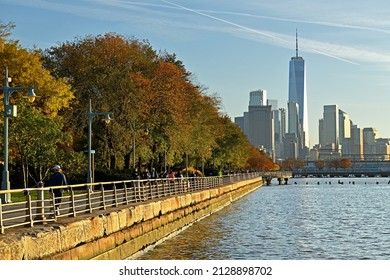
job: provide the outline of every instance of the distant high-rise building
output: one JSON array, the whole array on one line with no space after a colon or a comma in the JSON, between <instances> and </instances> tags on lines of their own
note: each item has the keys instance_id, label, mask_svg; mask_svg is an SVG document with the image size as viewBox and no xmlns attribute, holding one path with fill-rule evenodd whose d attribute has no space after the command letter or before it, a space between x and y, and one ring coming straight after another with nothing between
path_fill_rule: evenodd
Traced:
<instances>
[{"instance_id":1,"label":"distant high-rise building","mask_svg":"<svg viewBox=\"0 0 390 280\"><path fill-rule=\"evenodd\" d=\"M280 158L284 157L283 150L283 139L286 133L286 110L282 108L278 108L278 100L267 99L267 91L262 89L250 92L248 111L244 112L243 116L235 117L234 120L235 124L243 131L252 145L258 148L263 148L272 159Z\"/></svg>"},{"instance_id":2,"label":"distant high-rise building","mask_svg":"<svg viewBox=\"0 0 390 280\"><path fill-rule=\"evenodd\" d=\"M389 160L390 156L390 139L386 138L379 138L377 139L376 140L376 160Z\"/></svg>"},{"instance_id":3,"label":"distant high-rise building","mask_svg":"<svg viewBox=\"0 0 390 280\"><path fill-rule=\"evenodd\" d=\"M350 155L349 157L354 160L360 160L364 158L363 155L363 130L356 125L352 124L351 127L351 136L350 151Z\"/></svg>"},{"instance_id":4,"label":"distant high-rise building","mask_svg":"<svg viewBox=\"0 0 390 280\"><path fill-rule=\"evenodd\" d=\"M375 148L376 144L376 139L379 138L378 132L375 128L369 127L363 129L363 147L364 159L367 160L374 160L376 152Z\"/></svg>"},{"instance_id":5,"label":"distant high-rise building","mask_svg":"<svg viewBox=\"0 0 390 280\"><path fill-rule=\"evenodd\" d=\"M350 149L351 135L351 123L352 123L347 113L341 110L339 110L339 139L342 149L342 154L343 156L347 156L351 153Z\"/></svg>"},{"instance_id":6,"label":"distant high-rise building","mask_svg":"<svg viewBox=\"0 0 390 280\"><path fill-rule=\"evenodd\" d=\"M277 100L269 101L274 105L267 105L267 90L262 90L251 91L249 101L248 112L244 112L243 116L237 117L234 120L236 125L241 128L251 144L256 147L260 147L264 148L270 156L274 157L275 153L274 132L274 117L273 106L277 106Z\"/></svg>"},{"instance_id":7,"label":"distant high-rise building","mask_svg":"<svg viewBox=\"0 0 390 280\"><path fill-rule=\"evenodd\" d=\"M250 95L249 106L266 106L267 104L267 91L262 89L258 89L260 90L252 91L251 90Z\"/></svg>"},{"instance_id":8,"label":"distant high-rise building","mask_svg":"<svg viewBox=\"0 0 390 280\"><path fill-rule=\"evenodd\" d=\"M285 158L296 159L298 158L298 140L295 134L293 133L286 133L284 138L283 145L284 156Z\"/></svg>"},{"instance_id":9,"label":"distant high-rise building","mask_svg":"<svg viewBox=\"0 0 390 280\"><path fill-rule=\"evenodd\" d=\"M282 154L283 148L283 139L285 132L282 131L282 111L279 109L277 100L268 99L266 104L271 106L271 108L273 117L273 121L274 127L273 126L274 136L274 141L275 157L279 159L283 157L283 152Z\"/></svg>"},{"instance_id":10,"label":"distant high-rise building","mask_svg":"<svg viewBox=\"0 0 390 280\"><path fill-rule=\"evenodd\" d=\"M307 102L306 80L305 63L304 59L298 55L298 36L296 32L296 53L295 57L292 57L289 64L289 77L288 110L288 120L289 124L288 133L297 133L298 142L299 140L302 143L298 145L304 148L299 153L303 153L308 151L309 143L308 113ZM298 118L298 126L296 126L295 118ZM294 102L297 106L292 105ZM290 108L294 110L290 111ZM292 126L290 129L290 123Z\"/></svg>"},{"instance_id":11,"label":"distant high-rise building","mask_svg":"<svg viewBox=\"0 0 390 280\"><path fill-rule=\"evenodd\" d=\"M323 118L319 123L319 142L322 148L331 146L338 150L340 144L339 137L339 110L338 105L324 105Z\"/></svg>"},{"instance_id":12,"label":"distant high-rise building","mask_svg":"<svg viewBox=\"0 0 390 280\"><path fill-rule=\"evenodd\" d=\"M287 105L288 111L288 133L291 133L295 134L297 137L301 134L300 130L301 132L299 121L299 105L298 103L293 101L289 101Z\"/></svg>"},{"instance_id":13,"label":"distant high-rise building","mask_svg":"<svg viewBox=\"0 0 390 280\"><path fill-rule=\"evenodd\" d=\"M271 110L274 111L274 110L278 110L278 100L271 99L267 99L267 104L265 105L269 105L271 106Z\"/></svg>"},{"instance_id":14,"label":"distant high-rise building","mask_svg":"<svg viewBox=\"0 0 390 280\"><path fill-rule=\"evenodd\" d=\"M286 127L286 110L283 108L279 108L280 114L280 121L281 131L281 135L282 139L283 139L285 135L287 130L286 129L287 125Z\"/></svg>"},{"instance_id":15,"label":"distant high-rise building","mask_svg":"<svg viewBox=\"0 0 390 280\"><path fill-rule=\"evenodd\" d=\"M248 137L251 144L256 147L264 147L269 154L273 156L274 150L274 143L273 120L271 106L249 106L249 110L248 114L249 120L249 132L248 130L249 137Z\"/></svg>"},{"instance_id":16,"label":"distant high-rise building","mask_svg":"<svg viewBox=\"0 0 390 280\"><path fill-rule=\"evenodd\" d=\"M245 117L243 116L238 116L240 117L235 117L234 119L234 123L241 129L244 134L246 134L245 131L246 131L245 124Z\"/></svg>"}]
</instances>

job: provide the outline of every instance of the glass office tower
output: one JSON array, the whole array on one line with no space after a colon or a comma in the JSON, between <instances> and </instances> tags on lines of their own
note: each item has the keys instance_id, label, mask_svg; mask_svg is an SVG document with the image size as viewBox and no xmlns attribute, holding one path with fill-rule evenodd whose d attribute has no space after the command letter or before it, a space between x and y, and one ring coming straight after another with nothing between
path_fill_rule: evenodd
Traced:
<instances>
[{"instance_id":1,"label":"glass office tower","mask_svg":"<svg viewBox=\"0 0 390 280\"><path fill-rule=\"evenodd\" d=\"M288 132L291 133L295 133L297 137L301 141L300 145L305 151L309 146L308 115L307 100L306 81L305 62L303 58L298 55L298 37L296 34L296 56L291 58L289 65L289 86L288 101L290 104L295 103L298 105L299 110L292 110L288 112L289 123L294 120L298 117L298 121L299 125L295 126L289 127ZM298 113L298 116L294 115Z\"/></svg>"}]
</instances>

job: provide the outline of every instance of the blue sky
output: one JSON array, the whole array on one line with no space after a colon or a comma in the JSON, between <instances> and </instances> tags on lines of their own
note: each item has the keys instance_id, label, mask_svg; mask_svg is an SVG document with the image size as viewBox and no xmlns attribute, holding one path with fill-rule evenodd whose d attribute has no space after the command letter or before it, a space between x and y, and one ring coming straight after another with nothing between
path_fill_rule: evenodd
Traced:
<instances>
[{"instance_id":1,"label":"blue sky","mask_svg":"<svg viewBox=\"0 0 390 280\"><path fill-rule=\"evenodd\" d=\"M295 30L298 29L300 55L306 60L310 145L318 143L318 120L322 117L323 105L338 104L359 127L376 127L380 137L389 138L390 134L390 40L390 2L386 0L332 0L324 1L282 0L278 1L260 0L196 0L171 0L167 1L155 0L134 1L122 0L81 0L77 1L41 0L0 0L0 20L6 23L12 20L16 25L12 35L25 48L46 48L87 35L96 35L112 32L149 41L154 49L174 53L194 75L199 83L207 87L210 94L217 93L221 96L225 113L234 118L247 110L250 90L267 89L269 99L277 99L280 107L286 108L288 93L288 64L291 57L295 55Z\"/></svg>"}]
</instances>

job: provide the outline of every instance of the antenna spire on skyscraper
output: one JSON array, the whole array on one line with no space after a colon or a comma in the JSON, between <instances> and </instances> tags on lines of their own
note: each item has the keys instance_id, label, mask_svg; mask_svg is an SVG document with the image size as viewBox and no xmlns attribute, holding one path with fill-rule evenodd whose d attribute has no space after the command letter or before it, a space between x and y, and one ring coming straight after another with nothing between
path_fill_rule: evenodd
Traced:
<instances>
[{"instance_id":1,"label":"antenna spire on skyscraper","mask_svg":"<svg viewBox=\"0 0 390 280\"><path fill-rule=\"evenodd\" d=\"M298 57L298 32L296 28L296 57Z\"/></svg>"}]
</instances>

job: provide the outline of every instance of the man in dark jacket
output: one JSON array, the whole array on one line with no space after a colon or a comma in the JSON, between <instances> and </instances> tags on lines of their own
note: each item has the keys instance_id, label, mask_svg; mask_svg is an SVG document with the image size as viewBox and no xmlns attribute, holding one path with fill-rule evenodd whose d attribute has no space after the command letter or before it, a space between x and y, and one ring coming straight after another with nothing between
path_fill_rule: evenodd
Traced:
<instances>
[{"instance_id":1,"label":"man in dark jacket","mask_svg":"<svg viewBox=\"0 0 390 280\"><path fill-rule=\"evenodd\" d=\"M64 186L68 185L65 174L64 175L61 168L59 165L55 165L53 169L54 173L50 176L49 186L55 187L53 186ZM57 215L61 214L59 210L62 196L63 189L61 188L56 188L52 190L54 195L55 201L55 209L56 215Z\"/></svg>"}]
</instances>

